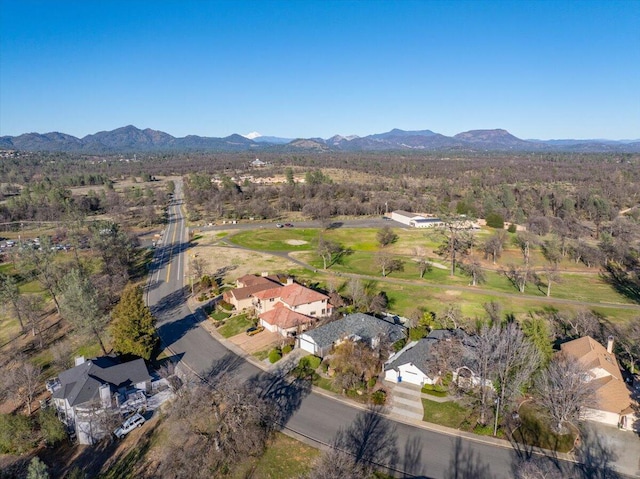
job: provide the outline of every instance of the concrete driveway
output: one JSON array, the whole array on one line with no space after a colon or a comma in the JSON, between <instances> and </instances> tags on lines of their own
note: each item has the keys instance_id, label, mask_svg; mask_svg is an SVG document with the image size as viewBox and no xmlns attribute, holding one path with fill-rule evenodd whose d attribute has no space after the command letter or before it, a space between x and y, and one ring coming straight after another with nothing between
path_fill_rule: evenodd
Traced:
<instances>
[{"instance_id":1,"label":"concrete driveway","mask_svg":"<svg viewBox=\"0 0 640 479\"><path fill-rule=\"evenodd\" d=\"M250 354L267 349L274 346L281 345L285 338L279 334L265 330L251 337L244 332L229 338L229 340Z\"/></svg>"}]
</instances>

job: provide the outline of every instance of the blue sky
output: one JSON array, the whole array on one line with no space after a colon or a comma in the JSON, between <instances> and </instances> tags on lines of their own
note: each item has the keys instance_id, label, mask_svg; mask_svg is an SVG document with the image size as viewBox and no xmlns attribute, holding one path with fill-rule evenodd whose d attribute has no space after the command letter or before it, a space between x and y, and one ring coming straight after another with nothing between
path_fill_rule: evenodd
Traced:
<instances>
[{"instance_id":1,"label":"blue sky","mask_svg":"<svg viewBox=\"0 0 640 479\"><path fill-rule=\"evenodd\" d=\"M640 0L608 1L342 1L157 1L60 1L0 0L0 135L56 131L81 136L126 125L163 130L175 136L189 135L218 136L256 131L268 136L301 137L380 133L394 128L429 129L449 136L469 129L504 128L520 138L640 138Z\"/></svg>"}]
</instances>

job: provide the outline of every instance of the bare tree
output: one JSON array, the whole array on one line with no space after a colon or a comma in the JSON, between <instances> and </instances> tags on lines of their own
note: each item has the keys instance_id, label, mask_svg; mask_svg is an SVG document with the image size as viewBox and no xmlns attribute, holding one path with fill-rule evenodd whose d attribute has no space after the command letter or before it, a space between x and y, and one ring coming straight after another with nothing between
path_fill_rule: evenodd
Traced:
<instances>
[{"instance_id":1,"label":"bare tree","mask_svg":"<svg viewBox=\"0 0 640 479\"><path fill-rule=\"evenodd\" d=\"M25 295L21 295L19 299L20 307L27 322L32 331L32 335L39 338L39 346L42 350L44 346L43 329L43 316L44 306L42 298L38 295L32 294L27 294Z\"/></svg>"},{"instance_id":2,"label":"bare tree","mask_svg":"<svg viewBox=\"0 0 640 479\"><path fill-rule=\"evenodd\" d=\"M483 303L483 307L487 313L489 317L491 324L499 323L502 319L502 315L503 311L502 305L496 301L492 301L484 304Z\"/></svg>"},{"instance_id":3,"label":"bare tree","mask_svg":"<svg viewBox=\"0 0 640 479\"><path fill-rule=\"evenodd\" d=\"M20 300L20 293L17 282L14 276L0 272L0 302L4 305L10 305L13 310L14 314L20 325L21 331L25 331L25 327Z\"/></svg>"},{"instance_id":4,"label":"bare tree","mask_svg":"<svg viewBox=\"0 0 640 479\"><path fill-rule=\"evenodd\" d=\"M207 264L204 258L199 257L195 257L191 260L190 264L193 274L195 281L199 281L204 275L206 270Z\"/></svg>"},{"instance_id":5,"label":"bare tree","mask_svg":"<svg viewBox=\"0 0 640 479\"><path fill-rule=\"evenodd\" d=\"M546 296L550 297L551 293L551 289L552 283L559 283L562 281L562 277L559 272L556 264L549 263L544 266L540 272L545 279L546 285ZM541 275L537 275L539 280Z\"/></svg>"},{"instance_id":6,"label":"bare tree","mask_svg":"<svg viewBox=\"0 0 640 479\"><path fill-rule=\"evenodd\" d=\"M16 398L22 403L26 404L28 415L32 414L32 403L41 385L41 380L42 368L33 364L24 357L18 358L18 364L14 371L14 393Z\"/></svg>"},{"instance_id":7,"label":"bare tree","mask_svg":"<svg viewBox=\"0 0 640 479\"><path fill-rule=\"evenodd\" d=\"M381 270L383 278L385 277L393 272L398 271L404 271L404 264L400 258L396 258L389 254L384 252L376 253L375 260L377 264Z\"/></svg>"},{"instance_id":8,"label":"bare tree","mask_svg":"<svg viewBox=\"0 0 640 479\"><path fill-rule=\"evenodd\" d=\"M444 227L437 229L443 239L437 250L437 254L450 261L450 275L455 276L455 269L459 262L460 257L466 256L475 244L475 238L472 233L462 227L459 221L452 218L443 218Z\"/></svg>"},{"instance_id":9,"label":"bare tree","mask_svg":"<svg viewBox=\"0 0 640 479\"><path fill-rule=\"evenodd\" d=\"M495 345L495 367L500 403L497 409L500 411L513 402L521 392L522 388L529 382L541 363L540 353L535 346L524 334L517 324L513 322L507 324L500 332L498 341Z\"/></svg>"},{"instance_id":10,"label":"bare tree","mask_svg":"<svg viewBox=\"0 0 640 479\"><path fill-rule=\"evenodd\" d=\"M567 426L571 425L577 428L576 423L584 409L593 405L595 401L595 388L591 382L586 367L571 357L560 353L554 356L536 383L537 400L549 413L554 422L553 428L559 433L566 433Z\"/></svg>"},{"instance_id":11,"label":"bare tree","mask_svg":"<svg viewBox=\"0 0 640 479\"><path fill-rule=\"evenodd\" d=\"M480 262L476 257L471 256L460 263L460 269L466 274L472 278L472 286L477 286L477 285L486 281L486 276L483 268Z\"/></svg>"},{"instance_id":12,"label":"bare tree","mask_svg":"<svg viewBox=\"0 0 640 479\"><path fill-rule=\"evenodd\" d=\"M318 240L317 251L323 260L323 268L325 270L333 264L337 257L343 250L343 246L339 243L334 241L328 240L320 236Z\"/></svg>"},{"instance_id":13,"label":"bare tree","mask_svg":"<svg viewBox=\"0 0 640 479\"><path fill-rule=\"evenodd\" d=\"M525 231L523 232L518 232L514 240L516 244L519 248L523 256L523 261L527 269L530 263L530 258L531 250L535 245L535 236L529 232Z\"/></svg>"},{"instance_id":14,"label":"bare tree","mask_svg":"<svg viewBox=\"0 0 640 479\"><path fill-rule=\"evenodd\" d=\"M618 344L624 353L629 363L630 370L632 374L635 374L637 361L640 359L640 316L631 320L624 325L620 325L615 328L614 333L618 340Z\"/></svg>"},{"instance_id":15,"label":"bare tree","mask_svg":"<svg viewBox=\"0 0 640 479\"><path fill-rule=\"evenodd\" d=\"M398 236L389 226L385 226L379 230L376 234L377 239L379 244L383 248L397 241Z\"/></svg>"},{"instance_id":16,"label":"bare tree","mask_svg":"<svg viewBox=\"0 0 640 479\"><path fill-rule=\"evenodd\" d=\"M498 230L491 236L482 244L481 249L484 254L485 258L491 257L494 265L496 264L496 261L502 254L507 237L507 233L503 230Z\"/></svg>"},{"instance_id":17,"label":"bare tree","mask_svg":"<svg viewBox=\"0 0 640 479\"><path fill-rule=\"evenodd\" d=\"M506 269L502 269L498 272L504 274L519 291L519 292L524 293L528 281L531 277L532 273L528 266L518 266L511 264L506 267Z\"/></svg>"},{"instance_id":18,"label":"bare tree","mask_svg":"<svg viewBox=\"0 0 640 479\"><path fill-rule=\"evenodd\" d=\"M21 270L28 271L38 281L51 297L60 315L60 305L58 300L60 267L55 261L56 251L52 248L51 241L45 236L41 241L40 249L26 247L21 250L19 258L19 265Z\"/></svg>"},{"instance_id":19,"label":"bare tree","mask_svg":"<svg viewBox=\"0 0 640 479\"><path fill-rule=\"evenodd\" d=\"M496 346L500 339L501 328L499 323L495 323L491 326L485 324L481 327L476 339L476 344L473 350L474 360L474 368L479 380L479 405L480 413L479 422L484 425L487 424L487 414L489 407L489 400L494 391L487 384L494 379L496 367Z\"/></svg>"},{"instance_id":20,"label":"bare tree","mask_svg":"<svg viewBox=\"0 0 640 479\"><path fill-rule=\"evenodd\" d=\"M582 310L577 312L574 316L564 316L563 318L565 330L573 337L594 336L598 335L601 328L599 317L591 311L587 310Z\"/></svg>"},{"instance_id":21,"label":"bare tree","mask_svg":"<svg viewBox=\"0 0 640 479\"><path fill-rule=\"evenodd\" d=\"M556 466L553 461L545 457L533 456L521 462L517 466L515 474L515 479L565 479L566 477L565 473Z\"/></svg>"},{"instance_id":22,"label":"bare tree","mask_svg":"<svg viewBox=\"0 0 640 479\"><path fill-rule=\"evenodd\" d=\"M442 312L438 316L438 318L442 324L443 328L448 328L450 322L453 329L458 329L460 323L463 319L462 312L460 308L457 304L447 304Z\"/></svg>"}]
</instances>

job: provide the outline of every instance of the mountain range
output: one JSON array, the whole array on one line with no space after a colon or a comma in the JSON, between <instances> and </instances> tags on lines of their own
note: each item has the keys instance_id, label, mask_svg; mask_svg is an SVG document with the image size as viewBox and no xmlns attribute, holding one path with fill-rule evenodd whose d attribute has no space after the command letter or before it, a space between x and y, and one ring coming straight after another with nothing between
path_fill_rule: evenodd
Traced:
<instances>
[{"instance_id":1,"label":"mountain range","mask_svg":"<svg viewBox=\"0 0 640 479\"><path fill-rule=\"evenodd\" d=\"M388 132L361 137L336 135L328 139L316 138L305 138L293 139L263 136L255 131L245 136L234 134L223 138L195 136L175 137L165 132L149 129L142 130L130 125L110 131L103 131L80 138L57 132L41 134L35 133L0 137L0 149L27 151L40 151L90 153L114 153L170 151L237 151L260 150L287 151L307 150L316 151L373 151L396 150L451 151L510 151L623 152L640 153L640 140L528 140L519 139L503 129L473 130L460 133L450 137L428 130L409 131L394 129Z\"/></svg>"}]
</instances>

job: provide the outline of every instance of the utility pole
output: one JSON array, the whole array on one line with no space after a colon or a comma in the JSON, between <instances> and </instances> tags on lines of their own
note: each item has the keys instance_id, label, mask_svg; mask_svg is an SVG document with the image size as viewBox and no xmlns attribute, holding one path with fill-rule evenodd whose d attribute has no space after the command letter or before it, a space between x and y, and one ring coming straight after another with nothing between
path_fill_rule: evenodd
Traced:
<instances>
[{"instance_id":1,"label":"utility pole","mask_svg":"<svg viewBox=\"0 0 640 479\"><path fill-rule=\"evenodd\" d=\"M496 407L495 418L494 431L493 436L495 437L497 434L498 420L498 416L500 401L500 397L498 396L496 400Z\"/></svg>"}]
</instances>

